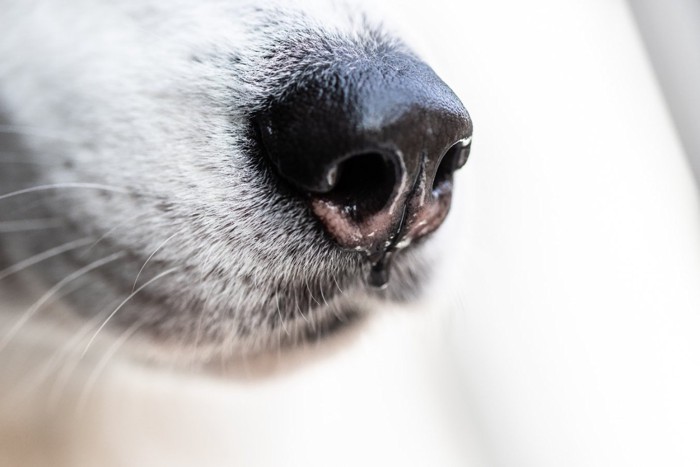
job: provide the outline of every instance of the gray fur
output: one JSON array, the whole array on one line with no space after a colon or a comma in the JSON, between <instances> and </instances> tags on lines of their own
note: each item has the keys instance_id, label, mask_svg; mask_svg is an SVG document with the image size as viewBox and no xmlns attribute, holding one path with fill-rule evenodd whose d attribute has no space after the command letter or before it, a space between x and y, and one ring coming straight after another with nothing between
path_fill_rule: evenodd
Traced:
<instances>
[{"instance_id":1,"label":"gray fur","mask_svg":"<svg viewBox=\"0 0 700 467\"><path fill-rule=\"evenodd\" d=\"M251 145L248 118L287 90L304 73L315 73L337 57L371 57L407 47L366 14L344 3L287 2L126 0L118 1L73 0L69 1L3 0L0 4L0 108L6 121L4 151L20 155L27 164L1 164L0 194L36 185L83 183L103 185L111 189L82 186L58 188L0 200L0 222L37 217L60 218L61 227L0 237L6 259L0 268L66 242L88 237L98 242L62 254L35 267L50 287L78 268L117 252L122 257L78 279L61 291L83 317L110 316L108 331L138 326L139 341L191 358L206 359L216 355L259 351L315 335L372 308L377 301L413 297L427 266L425 247L400 253L390 288L382 293L369 291L364 282L368 267L360 254L338 249L326 236L301 200L283 191Z\"/></svg>"}]
</instances>

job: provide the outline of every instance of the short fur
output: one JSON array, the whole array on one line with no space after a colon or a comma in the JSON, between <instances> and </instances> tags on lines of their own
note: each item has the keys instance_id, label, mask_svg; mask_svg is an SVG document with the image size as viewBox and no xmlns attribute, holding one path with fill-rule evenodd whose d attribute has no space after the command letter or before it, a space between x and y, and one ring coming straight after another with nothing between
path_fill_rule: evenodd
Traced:
<instances>
[{"instance_id":1,"label":"short fur","mask_svg":"<svg viewBox=\"0 0 700 467\"><path fill-rule=\"evenodd\" d=\"M70 307L83 318L107 324L104 332L134 330L134 341L153 354L197 360L262 351L321 334L370 310L377 302L415 297L429 267L427 245L412 246L398 255L389 289L378 293L365 284L369 266L360 253L340 249L326 236L304 201L272 174L259 152L249 120L272 100L281 97L304 74L314 73L338 58L377 57L398 50L409 53L406 45L365 12L343 2L284 2L139 0L50 2L34 0L3 0L0 18L0 108L6 160L0 172L0 221L28 229L2 238L3 269L46 251L60 252L23 271L40 272L45 290L74 304ZM37 190L2 198L2 194L33 187Z\"/></svg>"}]
</instances>

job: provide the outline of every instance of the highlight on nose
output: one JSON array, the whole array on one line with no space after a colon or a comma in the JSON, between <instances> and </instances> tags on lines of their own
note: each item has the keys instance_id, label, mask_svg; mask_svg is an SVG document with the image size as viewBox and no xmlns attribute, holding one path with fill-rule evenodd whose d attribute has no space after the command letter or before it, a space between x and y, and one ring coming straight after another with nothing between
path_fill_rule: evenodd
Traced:
<instances>
[{"instance_id":1,"label":"highlight on nose","mask_svg":"<svg viewBox=\"0 0 700 467\"><path fill-rule=\"evenodd\" d=\"M256 119L264 152L279 174L291 184L309 197L313 211L328 233L340 246L364 252L374 264L379 264L387 254L433 232L444 220L450 207L453 173L466 162L470 149L472 126L469 114L451 89L425 64L411 55L398 52L379 57L359 58L346 63L339 63L294 83L281 99L272 103Z\"/></svg>"}]
</instances>

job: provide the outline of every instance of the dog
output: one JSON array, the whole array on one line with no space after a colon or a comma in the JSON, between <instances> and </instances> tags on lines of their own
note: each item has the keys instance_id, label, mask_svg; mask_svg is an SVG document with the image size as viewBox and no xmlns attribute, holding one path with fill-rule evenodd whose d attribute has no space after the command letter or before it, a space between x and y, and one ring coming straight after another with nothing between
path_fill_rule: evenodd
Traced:
<instances>
[{"instance_id":1,"label":"dog","mask_svg":"<svg viewBox=\"0 0 700 467\"><path fill-rule=\"evenodd\" d=\"M0 279L3 283L3 330L0 346L6 352L23 339L51 354L72 338L79 345L79 360L88 361L124 347L135 361L199 368L289 352L352 327L386 304L410 306L430 283L437 257L436 236L450 209L455 172L466 164L471 149L472 121L462 102L396 31L365 9L345 2L149 1L100 2L81 0L54 2L5 0L0 21L0 110L4 160L0 176L0 225L7 233L1 241Z\"/></svg>"},{"instance_id":2,"label":"dog","mask_svg":"<svg viewBox=\"0 0 700 467\"><path fill-rule=\"evenodd\" d=\"M30 233L4 248L13 262L51 247L55 253L41 269L50 282L65 281L58 293L75 302L74 311L87 320L124 296L131 296L106 323L114 331L138 325L137 335L184 358L209 359L214 355L261 351L323 331L364 312L375 300L411 300L429 272L429 255L421 243L442 223L449 209L453 172L467 161L472 130L469 115L457 97L403 42L346 5L332 11L276 5L262 7L228 2L207 2L178 8L158 2L85 7L81 2L59 7L33 2L10 3L3 49L3 107L10 132L15 130L33 165L23 171L3 170L5 213L13 201L19 213L9 219L52 218L64 226ZM38 198L40 205L31 211L21 207ZM62 19L75 24L66 36ZM51 80L50 96L40 91ZM37 170L38 164L50 164L50 170ZM87 279L89 287L76 286Z\"/></svg>"}]
</instances>

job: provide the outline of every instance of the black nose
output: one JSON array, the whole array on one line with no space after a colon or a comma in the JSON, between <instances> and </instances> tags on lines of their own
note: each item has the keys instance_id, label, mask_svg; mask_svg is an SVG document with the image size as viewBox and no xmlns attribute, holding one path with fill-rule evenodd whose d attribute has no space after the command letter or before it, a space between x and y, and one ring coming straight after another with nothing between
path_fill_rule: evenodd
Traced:
<instances>
[{"instance_id":1,"label":"black nose","mask_svg":"<svg viewBox=\"0 0 700 467\"><path fill-rule=\"evenodd\" d=\"M282 177L309 196L313 212L340 246L365 252L375 261L389 250L401 247L435 230L443 221L450 207L453 172L465 163L470 149L472 125L466 109L451 90L426 64L407 54L398 53L381 57L363 58L327 66L294 83L279 101L273 102L257 120L265 152Z\"/></svg>"}]
</instances>

